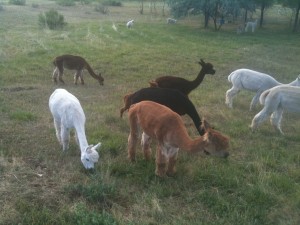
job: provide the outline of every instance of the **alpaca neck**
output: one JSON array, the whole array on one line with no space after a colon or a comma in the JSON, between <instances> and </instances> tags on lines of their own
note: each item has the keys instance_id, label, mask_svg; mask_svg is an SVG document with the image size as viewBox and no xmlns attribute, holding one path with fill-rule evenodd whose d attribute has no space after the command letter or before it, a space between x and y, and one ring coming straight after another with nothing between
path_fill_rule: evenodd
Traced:
<instances>
[{"instance_id":1,"label":"alpaca neck","mask_svg":"<svg viewBox=\"0 0 300 225\"><path fill-rule=\"evenodd\" d=\"M178 136L182 138L178 139L177 140L177 145L179 148L191 153L195 153L200 151L203 150L204 150L204 146L206 145L206 141L202 138L204 137L198 137L195 139L191 139L187 133L186 132L178 135Z\"/></svg>"},{"instance_id":2,"label":"alpaca neck","mask_svg":"<svg viewBox=\"0 0 300 225\"><path fill-rule=\"evenodd\" d=\"M85 62L85 67L88 71L91 76L96 79L99 79L98 76L93 70L87 62Z\"/></svg>"},{"instance_id":3,"label":"alpaca neck","mask_svg":"<svg viewBox=\"0 0 300 225\"><path fill-rule=\"evenodd\" d=\"M78 143L80 147L81 152L84 152L88 146L88 143L86 138L84 126L78 125L76 127L75 125L77 139L78 141Z\"/></svg>"},{"instance_id":4,"label":"alpaca neck","mask_svg":"<svg viewBox=\"0 0 300 225\"><path fill-rule=\"evenodd\" d=\"M191 81L191 88L195 89L195 88L199 86L203 80L206 74L204 70L202 69L204 68L202 68L195 80Z\"/></svg>"}]
</instances>

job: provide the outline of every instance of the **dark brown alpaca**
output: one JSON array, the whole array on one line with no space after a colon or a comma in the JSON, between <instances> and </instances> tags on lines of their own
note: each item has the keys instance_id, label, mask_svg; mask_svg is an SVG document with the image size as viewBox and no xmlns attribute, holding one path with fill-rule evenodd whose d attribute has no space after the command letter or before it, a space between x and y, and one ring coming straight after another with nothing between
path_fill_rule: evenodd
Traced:
<instances>
[{"instance_id":1,"label":"dark brown alpaca","mask_svg":"<svg viewBox=\"0 0 300 225\"><path fill-rule=\"evenodd\" d=\"M189 93L200 85L204 78L206 74L211 74L211 75L215 74L215 71L212 64L210 63L206 63L201 59L199 63L202 67L202 68L199 73L195 80L191 81L185 79L180 77L170 76L164 76L160 77L153 81L149 82L151 87L155 87L166 88L176 89L180 91L185 95L189 95Z\"/></svg>"},{"instance_id":2,"label":"dark brown alpaca","mask_svg":"<svg viewBox=\"0 0 300 225\"><path fill-rule=\"evenodd\" d=\"M104 80L100 72L98 76L90 66L85 59L79 56L71 55L60 55L62 56L58 56L54 59L53 64L56 66L53 72L53 79L56 84L57 82L57 75L60 82L65 83L62 78L64 70L64 69L75 70L76 70L75 74L74 75L74 82L77 86L78 79L80 78L81 84L84 84L83 75L83 69L87 69L89 73L94 79L98 80L99 84L102 85Z\"/></svg>"}]
</instances>

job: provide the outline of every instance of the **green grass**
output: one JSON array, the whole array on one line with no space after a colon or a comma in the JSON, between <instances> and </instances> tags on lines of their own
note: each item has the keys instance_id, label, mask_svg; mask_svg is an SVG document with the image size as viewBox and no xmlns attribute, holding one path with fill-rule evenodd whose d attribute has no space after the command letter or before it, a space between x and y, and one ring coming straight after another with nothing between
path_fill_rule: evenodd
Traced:
<instances>
[{"instance_id":1,"label":"green grass","mask_svg":"<svg viewBox=\"0 0 300 225\"><path fill-rule=\"evenodd\" d=\"M188 20L180 19L176 25L168 26L158 10L156 17L145 10L144 16L138 13L139 6L137 2L122 2L123 7L109 7L110 15L99 14L94 9L94 4L65 7L59 6L53 1L27 1L26 6L3 5L4 10L0 12L0 29L0 173L0 224L120 224L133 225L168 224L176 225L189 224L195 225L204 224L285 224L295 225L300 223L300 156L299 115L285 113L282 126L285 136L275 132L267 120L256 133L252 133L249 128L252 118L260 109L260 105L252 112L248 112L253 93L242 91L234 101L234 109L228 109L224 104L226 90L231 87L226 78L230 72L238 68L249 68L271 74L284 84L294 80L299 73L299 33L292 34L288 26L287 16L274 19L274 10L269 10L266 15L266 25L255 33L237 35L235 31L237 23L224 26L220 32L201 28L202 17L192 17ZM139 150L135 164L128 162L126 151L129 128L126 112L123 118L119 118L119 110L123 105L123 95L149 85L148 81L161 75L176 75L192 80L200 70L197 61L201 58L212 63L217 71L215 75L206 77L200 87L189 95L201 116L205 117L214 127L231 138L230 157L226 160L200 155L190 155L180 151L176 175L171 178L162 179L155 176L155 158L146 163ZM88 142L94 144L101 142L100 161L93 172L85 171L80 160L80 150L72 138L68 152L63 153L56 139L51 115L48 106L49 95L58 87L66 89L78 97L86 114L86 130ZM97 72L101 71L105 81L102 87L85 71L85 85L74 86L72 72L66 70L64 79L67 85L54 85L51 80L53 69L52 60L55 56L66 53L82 55ZM39 29L38 14L52 8L63 14L68 25L62 30ZM197 132L191 124L191 120L184 116L190 136L197 137ZM136 20L133 30L126 29L125 24L130 17ZM39 7L31 7L32 3L38 3ZM118 31L112 28L114 23Z\"/></svg>"}]
</instances>

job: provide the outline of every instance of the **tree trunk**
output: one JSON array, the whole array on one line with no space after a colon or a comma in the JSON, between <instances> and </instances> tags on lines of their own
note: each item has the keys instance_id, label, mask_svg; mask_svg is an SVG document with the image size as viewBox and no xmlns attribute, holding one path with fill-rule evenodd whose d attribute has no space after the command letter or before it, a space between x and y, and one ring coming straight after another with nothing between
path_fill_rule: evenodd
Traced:
<instances>
[{"instance_id":1,"label":"tree trunk","mask_svg":"<svg viewBox=\"0 0 300 225\"><path fill-rule=\"evenodd\" d=\"M262 3L261 8L260 24L260 29L262 27L264 16L265 5L266 4Z\"/></svg>"},{"instance_id":2,"label":"tree trunk","mask_svg":"<svg viewBox=\"0 0 300 225\"><path fill-rule=\"evenodd\" d=\"M245 9L245 12L244 23L248 22L247 21L248 13L248 9Z\"/></svg>"},{"instance_id":3,"label":"tree trunk","mask_svg":"<svg viewBox=\"0 0 300 225\"><path fill-rule=\"evenodd\" d=\"M295 19L293 28L293 32L296 32L297 30L299 16L300 6L300 2L299 2L296 10Z\"/></svg>"},{"instance_id":4,"label":"tree trunk","mask_svg":"<svg viewBox=\"0 0 300 225\"><path fill-rule=\"evenodd\" d=\"M143 14L143 10L145 8L143 6L144 0L141 0L141 4L139 12L141 13L139 14Z\"/></svg>"},{"instance_id":5,"label":"tree trunk","mask_svg":"<svg viewBox=\"0 0 300 225\"><path fill-rule=\"evenodd\" d=\"M209 17L209 12L207 11L205 11L204 16L205 16L204 27L207 28L208 27Z\"/></svg>"}]
</instances>

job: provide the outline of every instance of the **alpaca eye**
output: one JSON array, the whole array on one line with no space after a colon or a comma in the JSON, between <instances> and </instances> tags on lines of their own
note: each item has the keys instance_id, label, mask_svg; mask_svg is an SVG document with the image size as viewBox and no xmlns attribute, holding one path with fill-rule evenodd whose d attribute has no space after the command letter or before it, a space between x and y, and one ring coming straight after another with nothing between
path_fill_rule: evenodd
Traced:
<instances>
[{"instance_id":1,"label":"alpaca eye","mask_svg":"<svg viewBox=\"0 0 300 225\"><path fill-rule=\"evenodd\" d=\"M87 161L89 162L90 161L87 157L86 160Z\"/></svg>"}]
</instances>

